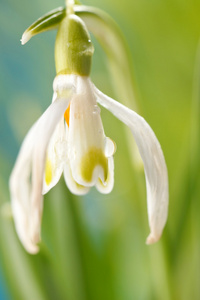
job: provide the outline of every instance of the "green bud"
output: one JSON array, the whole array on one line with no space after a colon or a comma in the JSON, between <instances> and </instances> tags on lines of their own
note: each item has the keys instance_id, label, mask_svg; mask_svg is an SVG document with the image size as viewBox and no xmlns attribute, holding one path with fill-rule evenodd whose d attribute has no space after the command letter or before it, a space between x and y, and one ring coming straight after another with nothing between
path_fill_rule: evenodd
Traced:
<instances>
[{"instance_id":1,"label":"green bud","mask_svg":"<svg viewBox=\"0 0 200 300\"><path fill-rule=\"evenodd\" d=\"M60 24L58 30L55 46L55 56L56 70L57 74L75 74L83 76L88 76L90 73L92 56L94 51L94 48L90 39L90 37L86 27L83 21L77 16L73 14L70 14L63 19Z\"/></svg>"}]
</instances>

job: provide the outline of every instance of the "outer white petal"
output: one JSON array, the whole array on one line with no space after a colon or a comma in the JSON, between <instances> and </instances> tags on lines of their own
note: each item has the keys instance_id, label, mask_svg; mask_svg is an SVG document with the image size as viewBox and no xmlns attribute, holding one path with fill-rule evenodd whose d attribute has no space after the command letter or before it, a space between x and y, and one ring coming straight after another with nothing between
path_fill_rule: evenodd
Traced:
<instances>
[{"instance_id":1,"label":"outer white petal","mask_svg":"<svg viewBox=\"0 0 200 300\"><path fill-rule=\"evenodd\" d=\"M150 229L150 234L147 239L147 245L156 242L160 237L167 219L168 209L168 177L166 164L161 147L154 133L145 120L136 113L102 93L94 85L94 90L100 104L110 111L130 128L134 137L144 164L145 173L146 177L147 195L148 213Z\"/></svg>"},{"instance_id":2,"label":"outer white petal","mask_svg":"<svg viewBox=\"0 0 200 300\"><path fill-rule=\"evenodd\" d=\"M30 237L29 230L29 223L30 205L31 183L31 177L32 159L33 147L37 137L37 130L38 120L32 127L25 138L22 145L18 156L15 165L11 174L9 183L10 185L11 201L16 230L21 241L27 251L33 254L38 252L38 247L32 241Z\"/></svg>"},{"instance_id":3,"label":"outer white petal","mask_svg":"<svg viewBox=\"0 0 200 300\"><path fill-rule=\"evenodd\" d=\"M15 165L10 178L10 188L13 212L17 232L22 243L28 252L33 253L38 252L37 242L40 240L40 227L43 203L41 194L42 194L43 177L46 149L51 136L52 135L57 124L61 118L69 103L71 94L68 94L68 98L59 98L52 104L50 106L30 130L27 135L22 145Z\"/></svg>"},{"instance_id":4,"label":"outer white petal","mask_svg":"<svg viewBox=\"0 0 200 300\"><path fill-rule=\"evenodd\" d=\"M46 151L50 138L53 133L58 122L63 118L63 114L67 108L71 99L69 93L67 98L59 98L54 102L51 105L43 115L43 117L40 122L39 132L37 138L37 144L35 144L33 151L32 176L32 184L31 207L31 225L30 232L32 240L36 243L40 241L40 227L42 211L41 198L43 183L43 177L45 165Z\"/></svg>"}]
</instances>

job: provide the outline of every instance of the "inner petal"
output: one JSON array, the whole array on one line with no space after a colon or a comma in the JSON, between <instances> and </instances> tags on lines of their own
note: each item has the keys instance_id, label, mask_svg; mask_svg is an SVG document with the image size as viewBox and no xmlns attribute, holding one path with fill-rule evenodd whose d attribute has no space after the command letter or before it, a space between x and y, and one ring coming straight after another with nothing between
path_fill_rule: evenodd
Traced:
<instances>
[{"instance_id":1,"label":"inner petal","mask_svg":"<svg viewBox=\"0 0 200 300\"><path fill-rule=\"evenodd\" d=\"M44 172L43 185L43 194L47 193L58 181L59 180L63 170L64 163L66 162L67 158L67 143L65 135L65 126L63 118L62 118L56 128L51 138L47 149L46 156L45 168Z\"/></svg>"},{"instance_id":2,"label":"inner petal","mask_svg":"<svg viewBox=\"0 0 200 300\"><path fill-rule=\"evenodd\" d=\"M64 177L66 184L71 192L72 193L76 195L83 195L88 193L90 188L91 187L84 186L77 183L74 179L72 175L71 168L70 170L70 166L67 162L64 166Z\"/></svg>"},{"instance_id":3,"label":"inner petal","mask_svg":"<svg viewBox=\"0 0 200 300\"><path fill-rule=\"evenodd\" d=\"M94 95L89 78L85 77L78 77L77 82L77 89L78 93L71 99L70 112L68 142L68 154L70 166L74 180L79 184L85 186L94 186L100 177L102 181L106 181L108 170L108 165L105 148L109 148L106 142L106 140L100 114L100 109L96 102L96 98ZM113 151L114 147L110 148L107 154L110 155Z\"/></svg>"},{"instance_id":4,"label":"inner petal","mask_svg":"<svg viewBox=\"0 0 200 300\"><path fill-rule=\"evenodd\" d=\"M101 180L101 178L99 178L96 184L96 187L99 192L106 194L111 192L113 188L114 184L114 161L112 156L107 159L108 163L108 172L107 176L106 181Z\"/></svg>"}]
</instances>

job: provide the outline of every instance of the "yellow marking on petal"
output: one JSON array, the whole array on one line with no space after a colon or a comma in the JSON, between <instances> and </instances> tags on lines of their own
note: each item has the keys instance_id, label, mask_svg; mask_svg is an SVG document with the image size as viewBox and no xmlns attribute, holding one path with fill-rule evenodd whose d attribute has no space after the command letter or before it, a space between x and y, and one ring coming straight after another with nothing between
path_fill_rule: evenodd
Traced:
<instances>
[{"instance_id":1,"label":"yellow marking on petal","mask_svg":"<svg viewBox=\"0 0 200 300\"><path fill-rule=\"evenodd\" d=\"M86 182L90 182L92 179L93 172L96 166L100 166L103 168L104 174L104 181L106 181L108 176L108 160L105 156L102 150L95 147L93 147L89 149L89 151L82 157L81 164L81 175L84 181L85 180Z\"/></svg>"},{"instance_id":2,"label":"yellow marking on petal","mask_svg":"<svg viewBox=\"0 0 200 300\"><path fill-rule=\"evenodd\" d=\"M47 158L45 168L45 180L47 185L49 185L51 183L53 175L52 169L52 165L50 160Z\"/></svg>"},{"instance_id":3,"label":"yellow marking on petal","mask_svg":"<svg viewBox=\"0 0 200 300\"><path fill-rule=\"evenodd\" d=\"M101 179L102 178L98 178L99 183L104 187L108 184L110 177L110 173L108 172L106 180L105 179L103 183Z\"/></svg>"},{"instance_id":4,"label":"yellow marking on petal","mask_svg":"<svg viewBox=\"0 0 200 300\"><path fill-rule=\"evenodd\" d=\"M69 128L69 124L70 112L70 103L64 114L64 117L66 122Z\"/></svg>"}]
</instances>

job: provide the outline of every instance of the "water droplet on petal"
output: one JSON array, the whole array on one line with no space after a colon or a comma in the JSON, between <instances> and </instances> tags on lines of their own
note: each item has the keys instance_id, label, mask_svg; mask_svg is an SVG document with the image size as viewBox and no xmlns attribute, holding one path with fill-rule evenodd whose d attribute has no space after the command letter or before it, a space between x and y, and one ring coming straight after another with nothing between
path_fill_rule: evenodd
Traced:
<instances>
[{"instance_id":1,"label":"water droplet on petal","mask_svg":"<svg viewBox=\"0 0 200 300\"><path fill-rule=\"evenodd\" d=\"M116 146L115 142L108 137L106 137L105 140L105 156L107 157L111 157L116 151Z\"/></svg>"},{"instance_id":2,"label":"water droplet on petal","mask_svg":"<svg viewBox=\"0 0 200 300\"><path fill-rule=\"evenodd\" d=\"M99 106L98 105L94 105L93 112L93 114L100 114L101 110Z\"/></svg>"}]
</instances>

